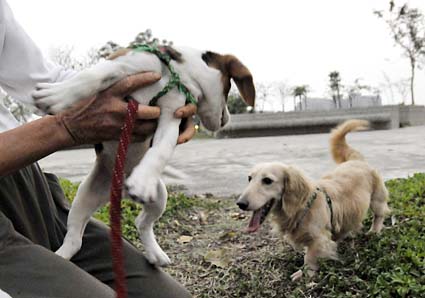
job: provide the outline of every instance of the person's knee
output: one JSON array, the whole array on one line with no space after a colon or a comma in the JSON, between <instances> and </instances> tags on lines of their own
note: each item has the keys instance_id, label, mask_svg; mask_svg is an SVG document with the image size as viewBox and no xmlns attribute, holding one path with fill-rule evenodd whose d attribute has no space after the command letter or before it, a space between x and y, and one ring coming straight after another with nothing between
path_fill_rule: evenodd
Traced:
<instances>
[{"instance_id":1,"label":"person's knee","mask_svg":"<svg viewBox=\"0 0 425 298\"><path fill-rule=\"evenodd\" d=\"M128 298L137 298L141 297L148 298L192 298L192 295L179 283L166 273L159 270L159 272L153 276L150 276L147 281L145 278L132 277L127 279L128 289Z\"/></svg>"},{"instance_id":2,"label":"person's knee","mask_svg":"<svg viewBox=\"0 0 425 298\"><path fill-rule=\"evenodd\" d=\"M126 242L124 255L126 260L126 272L128 276L127 280L128 288L129 298L136 298L141 297L148 298L152 297L157 298L191 298L192 296L183 286L175 280L167 273L157 268L149 263L141 252Z\"/></svg>"}]
</instances>

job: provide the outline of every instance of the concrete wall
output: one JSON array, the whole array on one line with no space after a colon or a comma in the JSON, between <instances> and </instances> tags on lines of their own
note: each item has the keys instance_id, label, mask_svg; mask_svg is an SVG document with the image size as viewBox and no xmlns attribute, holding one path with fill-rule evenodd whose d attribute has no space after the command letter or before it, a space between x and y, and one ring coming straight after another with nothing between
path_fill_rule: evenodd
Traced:
<instances>
[{"instance_id":1,"label":"concrete wall","mask_svg":"<svg viewBox=\"0 0 425 298\"><path fill-rule=\"evenodd\" d=\"M216 134L218 138L234 137L243 137L266 136L329 132L331 128L346 120L356 118L369 120L373 129L393 129L398 128L402 125L425 125L425 107L421 106L411 107L399 106L384 106L363 108L341 109L337 110L321 111L286 112L242 114L232 115L230 124Z\"/></svg>"},{"instance_id":2,"label":"concrete wall","mask_svg":"<svg viewBox=\"0 0 425 298\"><path fill-rule=\"evenodd\" d=\"M425 106L400 106L400 126L414 126L425 125Z\"/></svg>"},{"instance_id":3,"label":"concrete wall","mask_svg":"<svg viewBox=\"0 0 425 298\"><path fill-rule=\"evenodd\" d=\"M303 99L302 104L302 110L313 111L327 111L336 110L334 103L332 99L322 98L307 98L307 107L305 107L305 103ZM382 100L380 96L364 96L358 95L353 97L352 104L352 108L356 108L375 107L382 106ZM350 104L349 99L345 98L341 100L342 109L350 109ZM297 110L299 110L299 106L296 106Z\"/></svg>"}]
</instances>

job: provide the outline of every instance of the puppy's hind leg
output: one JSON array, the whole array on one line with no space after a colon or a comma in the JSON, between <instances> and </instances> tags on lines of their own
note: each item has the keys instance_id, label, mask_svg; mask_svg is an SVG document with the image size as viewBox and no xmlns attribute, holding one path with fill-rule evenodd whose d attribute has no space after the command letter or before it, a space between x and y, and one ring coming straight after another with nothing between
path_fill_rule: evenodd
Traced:
<instances>
[{"instance_id":1,"label":"puppy's hind leg","mask_svg":"<svg viewBox=\"0 0 425 298\"><path fill-rule=\"evenodd\" d=\"M145 255L149 262L152 264L160 266L166 266L172 263L169 258L159 245L156 240L153 229L154 222L161 217L165 209L168 195L167 192L166 187L162 180L160 179L157 185L157 189L158 197L144 203L143 211L138 216L136 219L136 223L140 236L141 241L145 249Z\"/></svg>"},{"instance_id":2,"label":"puppy's hind leg","mask_svg":"<svg viewBox=\"0 0 425 298\"><path fill-rule=\"evenodd\" d=\"M375 233L379 233L382 229L384 220L386 215L390 213L390 209L387 204L389 195L384 183L382 179L378 173L375 173L375 178L376 184L374 192L372 193L370 207L374 214L373 222L369 232Z\"/></svg>"},{"instance_id":3,"label":"puppy's hind leg","mask_svg":"<svg viewBox=\"0 0 425 298\"><path fill-rule=\"evenodd\" d=\"M108 202L109 196L109 189L111 177L110 171L103 167L102 164L97 161L95 167L86 179L82 183L78 189L77 193L68 216L67 227L67 232L62 245L56 252L57 255L69 260L79 251L82 245L82 240L85 228L93 213L100 207Z\"/></svg>"}]
</instances>

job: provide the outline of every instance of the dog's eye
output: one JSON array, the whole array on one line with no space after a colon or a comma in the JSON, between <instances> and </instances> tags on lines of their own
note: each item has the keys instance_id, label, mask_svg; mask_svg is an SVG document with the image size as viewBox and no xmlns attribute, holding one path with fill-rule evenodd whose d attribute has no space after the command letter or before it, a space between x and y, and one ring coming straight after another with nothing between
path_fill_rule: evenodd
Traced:
<instances>
[{"instance_id":1,"label":"dog's eye","mask_svg":"<svg viewBox=\"0 0 425 298\"><path fill-rule=\"evenodd\" d=\"M267 178L263 178L262 181L263 184L269 185L273 183L273 179L272 181L271 179L266 177Z\"/></svg>"},{"instance_id":2,"label":"dog's eye","mask_svg":"<svg viewBox=\"0 0 425 298\"><path fill-rule=\"evenodd\" d=\"M248 180L249 182L253 179L252 178L251 176L248 176Z\"/></svg>"}]
</instances>

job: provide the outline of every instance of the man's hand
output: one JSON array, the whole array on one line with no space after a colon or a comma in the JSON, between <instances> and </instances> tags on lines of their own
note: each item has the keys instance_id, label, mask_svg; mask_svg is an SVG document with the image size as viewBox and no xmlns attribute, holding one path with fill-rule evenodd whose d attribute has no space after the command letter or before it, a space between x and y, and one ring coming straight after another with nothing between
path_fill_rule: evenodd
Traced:
<instances>
[{"instance_id":1,"label":"man's hand","mask_svg":"<svg viewBox=\"0 0 425 298\"><path fill-rule=\"evenodd\" d=\"M28 123L0 134L0 176L10 173L30 164L56 151L80 144L91 144L114 139L118 140L127 110L127 104L124 98L135 90L159 80L160 75L152 73L145 73L128 77L96 96L80 103L76 106L62 113L52 116L48 115L40 119ZM161 112L158 107L139 106L134 135L137 140L153 133L156 127L156 120Z\"/></svg>"},{"instance_id":2,"label":"man's hand","mask_svg":"<svg viewBox=\"0 0 425 298\"><path fill-rule=\"evenodd\" d=\"M187 142L191 139L192 139L196 132L195 126L194 125L192 116L196 113L197 109L196 105L192 104L188 104L176 110L175 115L176 118L178 118L182 119L182 123L180 127L181 131L178 140L177 144L182 144Z\"/></svg>"},{"instance_id":3,"label":"man's hand","mask_svg":"<svg viewBox=\"0 0 425 298\"><path fill-rule=\"evenodd\" d=\"M52 116L47 116L7 131L0 134L0 176L7 174L30 164L56 151L81 144L93 144L104 141L118 139L127 111L127 102L123 99L136 90L159 80L160 75L152 73L145 73L127 77L96 96L82 102L62 113ZM157 107L139 106L134 133L135 140L141 140L155 131L156 121L160 114L160 109ZM179 118L188 119L184 130L179 137L178 143L184 143L192 138L195 132L191 117L196 111L196 106L188 105L177 110L175 116Z\"/></svg>"},{"instance_id":4,"label":"man's hand","mask_svg":"<svg viewBox=\"0 0 425 298\"><path fill-rule=\"evenodd\" d=\"M109 88L90 99L84 100L73 107L61 113L55 115L60 123L66 128L73 142L71 145L92 144L104 141L115 140L119 138L121 130L127 111L127 103L124 99L138 89L156 82L160 79L159 74L149 72L130 76L120 81ZM136 121L133 132L133 140L138 141L144 140L148 136L154 133L157 125L156 119L160 116L160 111L159 107L154 107L139 105Z\"/></svg>"}]
</instances>

